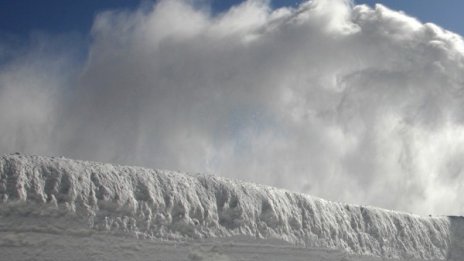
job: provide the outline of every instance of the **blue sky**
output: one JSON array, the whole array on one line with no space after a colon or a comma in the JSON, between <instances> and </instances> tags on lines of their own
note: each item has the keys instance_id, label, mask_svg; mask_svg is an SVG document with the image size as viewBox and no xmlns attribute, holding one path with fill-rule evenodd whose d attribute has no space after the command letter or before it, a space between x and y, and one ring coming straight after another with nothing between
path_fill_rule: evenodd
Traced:
<instances>
[{"instance_id":1,"label":"blue sky","mask_svg":"<svg viewBox=\"0 0 464 261\"><path fill-rule=\"evenodd\" d=\"M45 1L29 0L0 0L0 37L6 35L26 35L34 31L40 31L52 33L67 33L72 32L87 33L92 23L93 18L95 14L105 9L126 8L135 8L143 1L125 0L49 0ZM464 19L461 13L464 8L464 1L456 0L385 0L381 1L371 0L357 0L356 3L365 3L373 6L377 1L393 9L402 10L411 15L417 17L424 22L433 22L447 29L464 35ZM209 0L215 13L226 9L232 5L239 3L239 0ZM273 0L272 3L275 7L296 5L300 1L290 0Z\"/></svg>"}]
</instances>

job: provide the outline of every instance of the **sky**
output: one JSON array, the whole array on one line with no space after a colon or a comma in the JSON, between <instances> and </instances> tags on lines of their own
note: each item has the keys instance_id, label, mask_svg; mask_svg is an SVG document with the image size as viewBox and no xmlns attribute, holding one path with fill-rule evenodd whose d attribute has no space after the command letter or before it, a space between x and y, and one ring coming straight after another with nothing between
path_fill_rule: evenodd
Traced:
<instances>
[{"instance_id":1,"label":"sky","mask_svg":"<svg viewBox=\"0 0 464 261\"><path fill-rule=\"evenodd\" d=\"M251 0L231 6L203 1L175 0L137 3L120 0L95 1L57 1L53 2L1 1L0 32L0 152L36 154L193 172L204 172L283 188L337 201L381 207L423 214L464 214L464 202L460 200L464 190L464 73L464 44L462 36L442 29L448 25L425 23L409 15L381 5L357 6L346 0L320 0L290 4ZM411 12L424 13L446 9L445 4L426 10L410 4ZM450 11L447 15L450 27L458 23Z\"/></svg>"},{"instance_id":2,"label":"sky","mask_svg":"<svg viewBox=\"0 0 464 261\"><path fill-rule=\"evenodd\" d=\"M85 33L90 29L95 15L103 10L112 9L134 9L139 5L149 1L131 0L101 0L97 1L87 0L78 1L68 0L48 0L45 2L41 1L27 0L16 1L10 0L0 0L0 32L19 35L24 35L36 30L57 33L67 33L71 31ZM464 36L464 21L462 17L462 10L464 10L464 2L456 0L443 0L439 1L433 0L385 0L381 1L371 0L357 0L355 4L367 4L373 7L377 2L396 10L401 10L412 16L416 17L424 22L430 22L438 24L442 27L460 34ZM236 0L199 0L205 5L210 5L213 12L222 12L242 1ZM271 5L276 8L286 6L295 6L301 2L293 0L272 0Z\"/></svg>"}]
</instances>

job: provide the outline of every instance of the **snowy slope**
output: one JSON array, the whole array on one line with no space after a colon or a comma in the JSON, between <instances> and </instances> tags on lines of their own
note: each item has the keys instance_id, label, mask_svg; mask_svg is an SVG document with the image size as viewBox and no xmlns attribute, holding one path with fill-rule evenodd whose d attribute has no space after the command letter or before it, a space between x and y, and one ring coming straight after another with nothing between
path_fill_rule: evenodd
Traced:
<instances>
[{"instance_id":1,"label":"snowy slope","mask_svg":"<svg viewBox=\"0 0 464 261\"><path fill-rule=\"evenodd\" d=\"M406 260L464 260L464 219L460 217L423 217L374 208L355 206L331 202L305 195L274 188L236 181L214 176L184 174L173 172L47 157L16 155L7 155L0 158L0 231L20 234L25 232L85 236L97 233L167 240L186 241L190 240L239 237L282 240L292 245L314 249L332 249L355 255Z\"/></svg>"}]
</instances>

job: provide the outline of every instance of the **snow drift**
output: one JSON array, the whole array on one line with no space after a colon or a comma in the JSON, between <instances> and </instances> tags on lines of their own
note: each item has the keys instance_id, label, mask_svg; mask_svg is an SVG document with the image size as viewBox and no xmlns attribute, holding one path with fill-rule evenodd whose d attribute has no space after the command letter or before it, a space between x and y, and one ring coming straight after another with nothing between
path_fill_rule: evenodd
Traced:
<instances>
[{"instance_id":1,"label":"snow drift","mask_svg":"<svg viewBox=\"0 0 464 261\"><path fill-rule=\"evenodd\" d=\"M16 155L7 155L0 158L0 231L30 231L63 234L85 234L102 232L117 235L132 235L138 237L177 240L239 236L268 239L280 239L299 246L337 249L353 254L396 259L445 260L459 260L464 253L464 219L460 217L422 217L374 208L331 202L305 195L274 188L207 175L195 174L184 174L175 172L71 160L62 158Z\"/></svg>"}]
</instances>

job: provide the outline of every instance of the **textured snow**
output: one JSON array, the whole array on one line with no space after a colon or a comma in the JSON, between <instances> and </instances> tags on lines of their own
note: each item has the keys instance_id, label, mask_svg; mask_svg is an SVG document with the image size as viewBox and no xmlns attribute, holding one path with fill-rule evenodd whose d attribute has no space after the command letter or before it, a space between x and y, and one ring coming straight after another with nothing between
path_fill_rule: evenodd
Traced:
<instances>
[{"instance_id":1,"label":"textured snow","mask_svg":"<svg viewBox=\"0 0 464 261\"><path fill-rule=\"evenodd\" d=\"M191 174L71 160L62 158L16 155L7 155L0 158L0 231L22 233L26 232L86 236L101 233L159 240L177 241L239 237L282 240L292 245L308 248L331 249L355 255L406 260L463 260L464 250L464 219L460 217L425 217L368 207L356 206L332 202L298 193L209 175Z\"/></svg>"}]
</instances>

